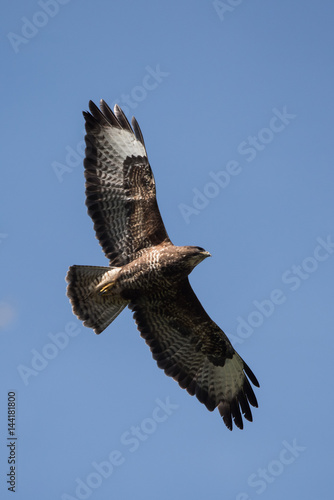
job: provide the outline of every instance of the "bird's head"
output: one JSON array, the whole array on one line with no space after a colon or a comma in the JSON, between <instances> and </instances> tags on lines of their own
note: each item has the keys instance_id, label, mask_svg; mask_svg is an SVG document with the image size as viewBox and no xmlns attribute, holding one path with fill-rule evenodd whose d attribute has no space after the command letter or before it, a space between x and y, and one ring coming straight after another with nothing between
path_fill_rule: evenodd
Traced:
<instances>
[{"instance_id":1,"label":"bird's head","mask_svg":"<svg viewBox=\"0 0 334 500\"><path fill-rule=\"evenodd\" d=\"M185 255L185 259L188 263L192 269L196 266L206 258L212 256L209 252L202 248L197 246L187 246L189 247L184 247L186 250Z\"/></svg>"}]
</instances>

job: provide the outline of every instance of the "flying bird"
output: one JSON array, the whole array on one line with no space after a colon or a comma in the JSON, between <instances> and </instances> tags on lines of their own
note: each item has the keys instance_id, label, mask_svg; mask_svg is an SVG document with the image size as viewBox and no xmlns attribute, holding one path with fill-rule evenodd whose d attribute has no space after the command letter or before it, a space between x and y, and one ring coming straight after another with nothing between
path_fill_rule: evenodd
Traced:
<instances>
[{"instance_id":1,"label":"flying bird","mask_svg":"<svg viewBox=\"0 0 334 500\"><path fill-rule=\"evenodd\" d=\"M225 334L207 314L190 285L188 276L197 265L211 254L199 246L174 246L167 233L157 204L155 181L148 159L143 136L136 119L132 117L132 127L120 107L116 105L113 112L102 99L99 108L90 100L89 105L90 112L83 112L86 130L86 149L84 162L86 185L86 203L97 237L109 262L108 267L74 265L70 267L66 277L68 283L67 292L75 315L99 335L127 306L131 309L139 331L151 350L153 357L168 376L173 377L190 395L194 395L211 411L217 408L227 427L232 431L233 423L242 430L243 426L242 414L249 421L253 421L250 406L258 406L251 384L260 387L257 379L251 370L234 349Z\"/></svg>"}]
</instances>

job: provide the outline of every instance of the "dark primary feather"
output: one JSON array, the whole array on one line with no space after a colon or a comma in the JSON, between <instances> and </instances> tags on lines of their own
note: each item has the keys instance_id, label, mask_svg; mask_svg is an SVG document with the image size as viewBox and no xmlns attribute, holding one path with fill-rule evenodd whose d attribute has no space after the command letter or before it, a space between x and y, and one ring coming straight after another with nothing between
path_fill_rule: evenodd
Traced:
<instances>
[{"instance_id":1,"label":"dark primary feather","mask_svg":"<svg viewBox=\"0 0 334 500\"><path fill-rule=\"evenodd\" d=\"M134 116L133 118L132 116L132 121L131 121L136 138L141 142L145 149L146 152L146 150L143 135L138 123Z\"/></svg>"},{"instance_id":2,"label":"dark primary feather","mask_svg":"<svg viewBox=\"0 0 334 500\"><path fill-rule=\"evenodd\" d=\"M116 117L119 123L124 130L126 130L126 129L130 131L130 133L133 133L133 131L129 122L121 108L116 104L114 110Z\"/></svg>"},{"instance_id":3,"label":"dark primary feather","mask_svg":"<svg viewBox=\"0 0 334 500\"><path fill-rule=\"evenodd\" d=\"M105 101L101 99L100 103L100 107L103 114L107 119L112 126L115 126L119 128L122 128L119 122L112 111L108 105Z\"/></svg>"}]
</instances>

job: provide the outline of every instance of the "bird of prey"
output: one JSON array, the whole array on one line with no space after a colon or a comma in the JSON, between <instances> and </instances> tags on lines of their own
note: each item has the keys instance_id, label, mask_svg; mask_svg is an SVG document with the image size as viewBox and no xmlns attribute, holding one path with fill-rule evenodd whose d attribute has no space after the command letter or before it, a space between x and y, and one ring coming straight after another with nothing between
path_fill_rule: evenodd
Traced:
<instances>
[{"instance_id":1,"label":"bird of prey","mask_svg":"<svg viewBox=\"0 0 334 500\"><path fill-rule=\"evenodd\" d=\"M210 255L204 248L193 246L174 246L168 236L157 204L155 181L148 159L143 136L136 119L132 117L132 128L121 108L116 105L113 112L102 99L99 108L90 100L89 105L90 112L84 112L86 132L86 149L84 162L86 183L86 203L97 237L109 262L108 267L74 265L70 267L66 278L68 283L67 292L74 312L84 325L93 329L99 335L119 314L127 306L131 309L141 335L149 346L153 357L168 376L172 377L191 395L195 395L211 412L217 407L228 429L232 430L233 423L242 430L243 426L242 414L249 421L253 421L250 406L257 407L257 401L250 382L259 387L257 379L251 370L234 349L224 332L209 317L191 287L188 277L194 267Z\"/></svg>"}]
</instances>

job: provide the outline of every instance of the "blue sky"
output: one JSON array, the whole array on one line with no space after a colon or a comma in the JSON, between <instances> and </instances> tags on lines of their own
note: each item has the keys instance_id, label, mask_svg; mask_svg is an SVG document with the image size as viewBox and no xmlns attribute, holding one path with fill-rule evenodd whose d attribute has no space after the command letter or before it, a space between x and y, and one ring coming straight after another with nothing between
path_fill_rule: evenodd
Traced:
<instances>
[{"instance_id":1,"label":"blue sky","mask_svg":"<svg viewBox=\"0 0 334 500\"><path fill-rule=\"evenodd\" d=\"M1 342L0 455L0 498L12 498L5 479L8 472L7 393L16 393L16 499L72 500L206 498L239 500L332 497L333 426L330 421L334 411L332 393L334 229L333 224L333 24L334 4L330 1L236 1L214 2L94 1L20 1L8 3L2 19L2 163L0 241L2 269L0 307ZM82 161L83 121L81 111L101 98L122 105L129 117L135 115L142 129L157 185L158 202L168 232L174 244L194 244L206 248L213 255L192 272L191 284L210 316L222 327L261 382L257 394L260 408L253 411L254 422L229 432L216 411L211 413L157 368L127 309L98 337L73 317L66 293L65 274L71 264L107 265L86 212Z\"/></svg>"}]
</instances>

